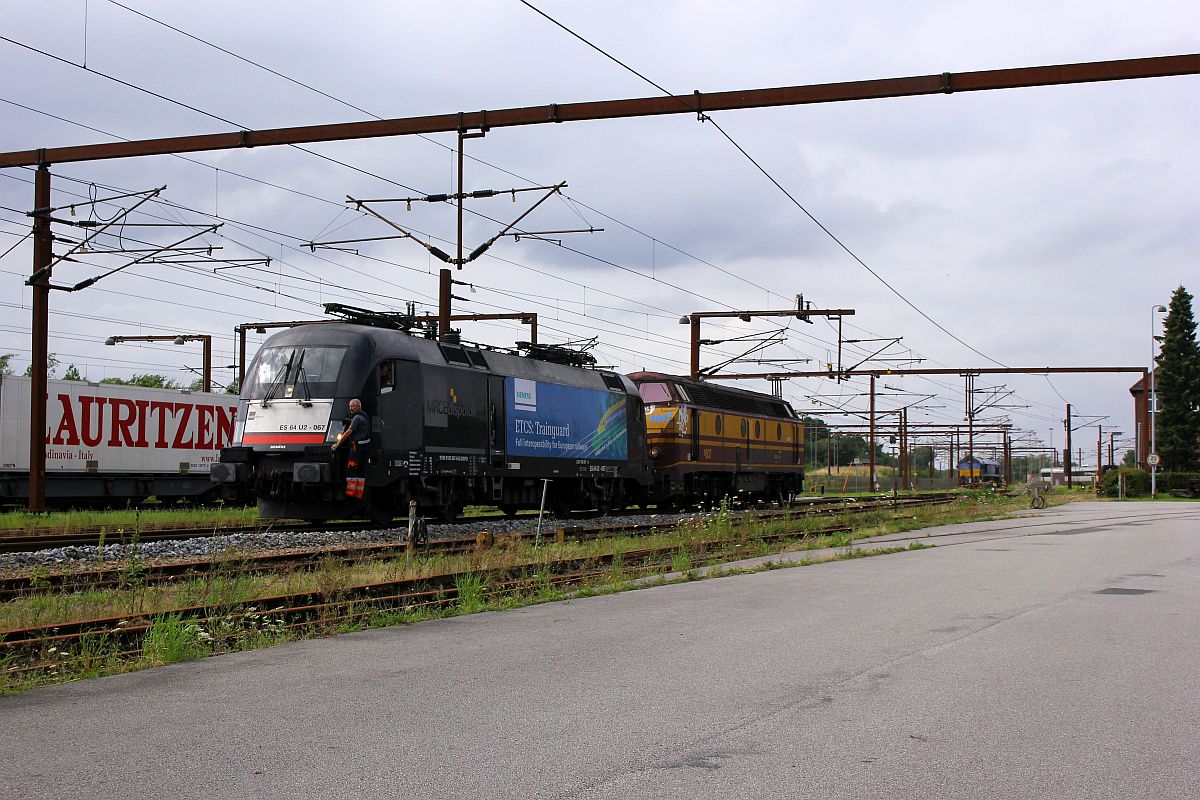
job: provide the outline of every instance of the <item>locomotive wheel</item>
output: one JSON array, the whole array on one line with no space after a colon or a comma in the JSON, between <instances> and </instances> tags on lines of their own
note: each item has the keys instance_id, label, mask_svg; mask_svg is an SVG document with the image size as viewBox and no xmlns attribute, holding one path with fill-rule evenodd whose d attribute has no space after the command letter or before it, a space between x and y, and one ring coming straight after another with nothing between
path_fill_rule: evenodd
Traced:
<instances>
[{"instance_id":1,"label":"locomotive wheel","mask_svg":"<svg viewBox=\"0 0 1200 800\"><path fill-rule=\"evenodd\" d=\"M370 521L377 524L388 524L393 521L395 514L393 505L389 498L374 498L369 513Z\"/></svg>"},{"instance_id":2,"label":"locomotive wheel","mask_svg":"<svg viewBox=\"0 0 1200 800\"><path fill-rule=\"evenodd\" d=\"M504 515L509 518L513 518L517 516L519 509L517 506L508 504L503 504L497 506Z\"/></svg>"},{"instance_id":3,"label":"locomotive wheel","mask_svg":"<svg viewBox=\"0 0 1200 800\"><path fill-rule=\"evenodd\" d=\"M450 501L442 506L440 512L441 520L446 523L455 523L463 511L463 505L456 501Z\"/></svg>"},{"instance_id":4,"label":"locomotive wheel","mask_svg":"<svg viewBox=\"0 0 1200 800\"><path fill-rule=\"evenodd\" d=\"M573 508L572 504L569 498L558 495L551 495L547 503L549 512L559 518L565 518L569 516Z\"/></svg>"}]
</instances>

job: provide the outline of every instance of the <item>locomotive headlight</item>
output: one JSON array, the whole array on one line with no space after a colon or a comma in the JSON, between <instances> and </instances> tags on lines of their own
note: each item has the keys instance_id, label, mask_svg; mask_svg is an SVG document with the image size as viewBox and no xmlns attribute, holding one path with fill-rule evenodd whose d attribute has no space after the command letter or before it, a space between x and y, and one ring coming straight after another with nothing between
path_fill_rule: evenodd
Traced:
<instances>
[{"instance_id":1,"label":"locomotive headlight","mask_svg":"<svg viewBox=\"0 0 1200 800\"><path fill-rule=\"evenodd\" d=\"M658 448L651 448L649 453L652 458L657 458L659 454Z\"/></svg>"}]
</instances>

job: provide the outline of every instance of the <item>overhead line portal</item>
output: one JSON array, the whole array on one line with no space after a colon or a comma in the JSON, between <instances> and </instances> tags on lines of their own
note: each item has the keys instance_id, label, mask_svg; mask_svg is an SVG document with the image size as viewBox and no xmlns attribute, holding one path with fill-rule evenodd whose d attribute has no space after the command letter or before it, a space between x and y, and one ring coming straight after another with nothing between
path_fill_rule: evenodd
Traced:
<instances>
[{"instance_id":1,"label":"overhead line portal","mask_svg":"<svg viewBox=\"0 0 1200 800\"><path fill-rule=\"evenodd\" d=\"M414 117L208 134L98 144L24 150L0 153L0 166L24 166L145 156L474 130L553 123L693 113L700 115L717 111L890 98L1186 75L1200 73L1200 54L1177 55L1057 65L1002 69L771 88L554 104Z\"/></svg>"}]
</instances>

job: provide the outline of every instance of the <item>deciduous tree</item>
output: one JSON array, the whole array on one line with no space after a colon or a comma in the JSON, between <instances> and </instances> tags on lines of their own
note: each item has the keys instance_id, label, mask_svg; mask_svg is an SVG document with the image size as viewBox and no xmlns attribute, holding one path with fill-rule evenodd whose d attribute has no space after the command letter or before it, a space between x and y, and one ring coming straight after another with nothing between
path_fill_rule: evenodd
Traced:
<instances>
[{"instance_id":1,"label":"deciduous tree","mask_svg":"<svg viewBox=\"0 0 1200 800\"><path fill-rule=\"evenodd\" d=\"M53 353L47 354L47 375L50 379L55 377L55 373L60 362L59 358ZM32 377L33 373L33 366L31 363L26 369L24 373L24 377Z\"/></svg>"},{"instance_id":2,"label":"deciduous tree","mask_svg":"<svg viewBox=\"0 0 1200 800\"><path fill-rule=\"evenodd\" d=\"M180 385L175 381L164 376L155 374L135 374L131 379L114 378L105 378L99 382L109 384L138 386L148 388L179 389Z\"/></svg>"}]
</instances>

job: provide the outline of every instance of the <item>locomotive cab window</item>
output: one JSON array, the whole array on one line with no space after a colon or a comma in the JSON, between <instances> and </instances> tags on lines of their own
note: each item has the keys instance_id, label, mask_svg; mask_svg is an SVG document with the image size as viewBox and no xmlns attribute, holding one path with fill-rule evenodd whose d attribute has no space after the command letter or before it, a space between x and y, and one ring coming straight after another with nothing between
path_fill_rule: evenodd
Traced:
<instances>
[{"instance_id":1,"label":"locomotive cab window","mask_svg":"<svg viewBox=\"0 0 1200 800\"><path fill-rule=\"evenodd\" d=\"M247 384L242 395L250 399L305 397L334 397L338 377L347 348L326 346L279 346L261 349L247 377Z\"/></svg>"},{"instance_id":2,"label":"locomotive cab window","mask_svg":"<svg viewBox=\"0 0 1200 800\"><path fill-rule=\"evenodd\" d=\"M754 439L761 439L762 435L761 422L756 420L754 424Z\"/></svg>"},{"instance_id":3,"label":"locomotive cab window","mask_svg":"<svg viewBox=\"0 0 1200 800\"><path fill-rule=\"evenodd\" d=\"M607 388L611 390L624 392L624 386L620 378L616 375L612 373L601 373L601 376Z\"/></svg>"},{"instance_id":4,"label":"locomotive cab window","mask_svg":"<svg viewBox=\"0 0 1200 800\"><path fill-rule=\"evenodd\" d=\"M640 395L645 403L670 403L672 398L665 383L641 383L638 388Z\"/></svg>"},{"instance_id":5,"label":"locomotive cab window","mask_svg":"<svg viewBox=\"0 0 1200 800\"><path fill-rule=\"evenodd\" d=\"M379 365L378 376L379 390L380 394L384 394L391 393L395 387L395 364L391 361L384 361Z\"/></svg>"}]
</instances>

